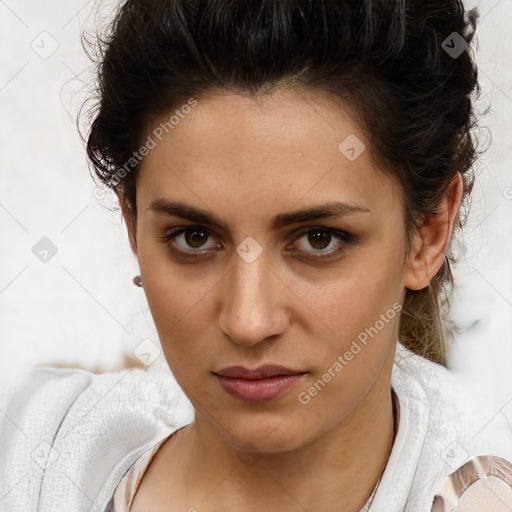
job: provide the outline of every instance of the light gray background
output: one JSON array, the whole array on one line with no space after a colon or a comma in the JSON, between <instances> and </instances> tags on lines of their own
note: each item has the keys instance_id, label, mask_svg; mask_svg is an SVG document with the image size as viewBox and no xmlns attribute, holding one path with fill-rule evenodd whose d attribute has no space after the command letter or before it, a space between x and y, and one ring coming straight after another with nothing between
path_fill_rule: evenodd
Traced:
<instances>
[{"instance_id":1,"label":"light gray background","mask_svg":"<svg viewBox=\"0 0 512 512\"><path fill-rule=\"evenodd\" d=\"M84 90L93 73L80 43L80 32L85 28L94 29L95 18L90 17L91 10L98 8L97 2L80 0L0 0L0 340L0 376L37 364L74 364L109 371L119 368L125 354L131 353L144 339L159 343L143 291L132 284L131 278L138 273L138 265L129 248L124 224L112 194L99 199L87 167L84 147L78 135L74 119L84 98ZM477 179L464 240L455 249L465 248L465 259L454 272L457 283L451 316L462 328L449 359L450 368L480 381L484 390L497 399L512 425L512 279L512 138L512 42L510 36L512 0L466 1L466 9L478 5L481 15L478 30L477 60L483 94L476 107L481 111L490 103L493 111L480 122L484 129L479 132L482 148L493 142L476 166ZM45 264L32 253L32 247L45 236L57 246L58 253ZM114 2L102 2L103 24ZM51 55L52 45L59 45Z\"/></svg>"}]
</instances>

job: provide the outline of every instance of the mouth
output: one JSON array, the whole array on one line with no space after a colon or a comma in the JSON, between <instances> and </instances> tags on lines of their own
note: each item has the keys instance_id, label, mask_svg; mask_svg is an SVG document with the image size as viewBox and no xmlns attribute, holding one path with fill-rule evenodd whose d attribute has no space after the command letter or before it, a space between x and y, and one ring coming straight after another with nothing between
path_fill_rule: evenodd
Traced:
<instances>
[{"instance_id":1,"label":"mouth","mask_svg":"<svg viewBox=\"0 0 512 512\"><path fill-rule=\"evenodd\" d=\"M224 377L239 378L249 380L262 379L271 377L303 374L307 372L300 370L294 370L280 365L270 364L265 364L253 369L249 369L243 366L235 366L227 367L219 371L213 372L216 375Z\"/></svg>"},{"instance_id":2,"label":"mouth","mask_svg":"<svg viewBox=\"0 0 512 512\"><path fill-rule=\"evenodd\" d=\"M294 370L278 365L264 365L252 370L248 369L242 366L237 366L226 368L217 372L212 372L218 380L222 389L231 396L239 401L246 403L261 403L276 399L287 393L301 381L307 372Z\"/></svg>"}]
</instances>

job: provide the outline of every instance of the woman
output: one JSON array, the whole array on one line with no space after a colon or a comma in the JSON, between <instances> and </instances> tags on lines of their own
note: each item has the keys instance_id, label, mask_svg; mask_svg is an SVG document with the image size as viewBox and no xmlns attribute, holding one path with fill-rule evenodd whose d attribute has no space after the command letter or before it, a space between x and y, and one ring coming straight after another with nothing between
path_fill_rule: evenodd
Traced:
<instances>
[{"instance_id":1,"label":"woman","mask_svg":"<svg viewBox=\"0 0 512 512\"><path fill-rule=\"evenodd\" d=\"M447 252L455 229L462 227L461 208L471 191L475 150L471 136L474 119L470 95L478 87L477 72L468 47L475 32L477 11L465 14L461 2L357 2L286 0L277 2L129 0L121 6L100 46L98 103L86 147L98 178L117 193L132 249L142 272L134 281L144 289L157 328L163 353L179 389L167 372L140 369L98 376L82 370L37 369L24 375L3 397L1 489L6 510L197 511L250 510L437 511L479 506L486 510L509 510L512 506L512 432L493 406L473 399L476 390L446 369L447 328L444 322L452 280ZM184 395L193 407L193 422L177 404ZM151 367L153 346L145 345L138 355Z\"/></svg>"}]
</instances>

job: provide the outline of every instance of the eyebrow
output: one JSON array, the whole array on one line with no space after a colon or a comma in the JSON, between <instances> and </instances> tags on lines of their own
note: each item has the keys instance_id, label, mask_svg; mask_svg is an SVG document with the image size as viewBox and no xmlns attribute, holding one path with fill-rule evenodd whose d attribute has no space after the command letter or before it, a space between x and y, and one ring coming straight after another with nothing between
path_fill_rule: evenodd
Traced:
<instances>
[{"instance_id":1,"label":"eyebrow","mask_svg":"<svg viewBox=\"0 0 512 512\"><path fill-rule=\"evenodd\" d=\"M272 220L271 226L274 231L288 225L320 219L327 218L338 218L356 213L365 212L370 212L370 210L356 203L339 202L335 201L321 205L309 207L305 209L278 214ZM226 225L218 216L203 209L178 201L171 201L161 198L153 200L145 210L161 214L178 217L199 223L212 225L226 230L228 229Z\"/></svg>"}]
</instances>

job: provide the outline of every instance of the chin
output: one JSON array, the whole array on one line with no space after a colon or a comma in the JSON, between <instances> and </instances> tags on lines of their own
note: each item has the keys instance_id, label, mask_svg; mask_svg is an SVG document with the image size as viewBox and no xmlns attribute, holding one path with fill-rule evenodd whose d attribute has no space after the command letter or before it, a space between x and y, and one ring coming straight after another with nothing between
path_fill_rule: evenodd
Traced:
<instances>
[{"instance_id":1,"label":"chin","mask_svg":"<svg viewBox=\"0 0 512 512\"><path fill-rule=\"evenodd\" d=\"M293 414L284 413L278 414L274 413L260 416L256 418L252 412L243 417L223 416L223 426L228 425L225 430L215 429L216 433L225 440L225 442L238 449L250 452L287 452L298 448L315 439L320 433L310 432L302 419Z\"/></svg>"}]
</instances>

